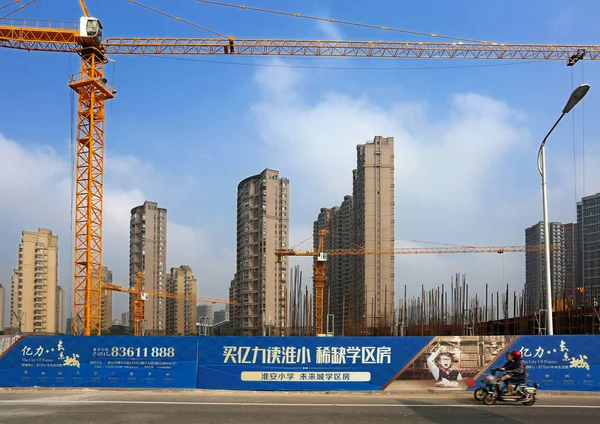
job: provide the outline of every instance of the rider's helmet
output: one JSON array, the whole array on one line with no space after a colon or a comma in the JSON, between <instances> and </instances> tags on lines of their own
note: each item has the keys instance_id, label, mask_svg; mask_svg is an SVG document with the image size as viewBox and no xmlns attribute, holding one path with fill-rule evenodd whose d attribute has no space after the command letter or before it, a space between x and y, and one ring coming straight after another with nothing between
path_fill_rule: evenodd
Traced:
<instances>
[{"instance_id":1,"label":"rider's helmet","mask_svg":"<svg viewBox=\"0 0 600 424\"><path fill-rule=\"evenodd\" d=\"M517 350L513 351L512 350L511 354L514 360L517 360L521 358L521 356L522 356L520 351L515 351Z\"/></svg>"}]
</instances>

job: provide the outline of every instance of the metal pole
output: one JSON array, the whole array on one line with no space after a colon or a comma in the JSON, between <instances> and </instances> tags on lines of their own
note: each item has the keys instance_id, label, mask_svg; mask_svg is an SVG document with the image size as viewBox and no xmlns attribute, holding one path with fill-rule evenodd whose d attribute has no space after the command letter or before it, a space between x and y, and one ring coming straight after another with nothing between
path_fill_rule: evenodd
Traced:
<instances>
[{"instance_id":1,"label":"metal pole","mask_svg":"<svg viewBox=\"0 0 600 424\"><path fill-rule=\"evenodd\" d=\"M553 322L552 299L551 265L550 260L550 232L548 220L547 201L546 176L546 165L545 148L546 140L564 116L566 114L563 112L546 136L541 144L538 154L538 167L542 180L543 214L544 226L545 236L544 234L545 246L546 274L546 307L547 311L546 316L546 327L547 335L553 335Z\"/></svg>"},{"instance_id":2,"label":"metal pole","mask_svg":"<svg viewBox=\"0 0 600 424\"><path fill-rule=\"evenodd\" d=\"M547 311L546 316L547 321L546 326L548 335L553 335L553 322L552 299L551 267L550 248L550 232L548 220L547 201L546 176L545 155L545 142L541 147L541 157L542 179L543 214L544 226L544 231L546 270L546 307Z\"/></svg>"}]
</instances>

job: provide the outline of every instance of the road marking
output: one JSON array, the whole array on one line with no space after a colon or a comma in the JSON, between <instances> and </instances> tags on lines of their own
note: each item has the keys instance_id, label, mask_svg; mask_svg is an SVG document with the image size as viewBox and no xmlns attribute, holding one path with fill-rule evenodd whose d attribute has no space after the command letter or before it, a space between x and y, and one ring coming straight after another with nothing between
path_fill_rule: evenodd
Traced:
<instances>
[{"instance_id":1,"label":"road marking","mask_svg":"<svg viewBox=\"0 0 600 424\"><path fill-rule=\"evenodd\" d=\"M8 404L16 405L21 404L38 405L70 405L93 404L158 405L180 405L203 406L247 406L270 407L350 407L355 408L360 407L379 408L383 407L396 408L489 408L491 407L481 404L388 404L384 403L378 404L345 403L271 403L249 402L195 402L173 401L137 401L133 400L129 401L117 400L75 400L71 401L65 400L55 400L51 399L43 400L22 400L0 400L0 404ZM532 406L538 408L571 409L575 408L600 409L600 405L538 405Z\"/></svg>"}]
</instances>

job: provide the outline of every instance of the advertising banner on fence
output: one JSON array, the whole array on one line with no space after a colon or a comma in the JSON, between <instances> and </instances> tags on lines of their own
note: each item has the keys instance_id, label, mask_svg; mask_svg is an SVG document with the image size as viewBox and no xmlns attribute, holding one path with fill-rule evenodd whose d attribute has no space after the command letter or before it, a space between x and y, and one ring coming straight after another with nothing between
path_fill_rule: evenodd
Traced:
<instances>
[{"instance_id":1,"label":"advertising banner on fence","mask_svg":"<svg viewBox=\"0 0 600 424\"><path fill-rule=\"evenodd\" d=\"M20 339L0 360L0 387L97 387L120 388L196 388L197 338L171 337L119 337L27 336Z\"/></svg>"},{"instance_id":2,"label":"advertising banner on fence","mask_svg":"<svg viewBox=\"0 0 600 424\"><path fill-rule=\"evenodd\" d=\"M520 351L526 364L530 383L538 383L541 390L580 391L600 391L600 336L572 335L560 335L558 336L521 336L515 339L512 344L508 347L507 351ZM502 357L498 357L495 362L485 369L486 373L491 368L497 368L502 367L506 360Z\"/></svg>"},{"instance_id":3,"label":"advertising banner on fence","mask_svg":"<svg viewBox=\"0 0 600 424\"><path fill-rule=\"evenodd\" d=\"M13 335L0 335L0 357L2 356L4 352L8 350L13 344L17 342L20 337L21 336Z\"/></svg>"},{"instance_id":4,"label":"advertising banner on fence","mask_svg":"<svg viewBox=\"0 0 600 424\"><path fill-rule=\"evenodd\" d=\"M476 379L480 373L496 360L515 338L510 336L457 336L453 337L435 337L425 347L396 378L389 387L396 390L415 390L431 388L436 388L450 391L463 390L476 385Z\"/></svg>"},{"instance_id":5,"label":"advertising banner on fence","mask_svg":"<svg viewBox=\"0 0 600 424\"><path fill-rule=\"evenodd\" d=\"M432 338L428 337L406 337L400 338L384 337L336 337L211 337L202 339L198 359L198 388L216 389L271 390L379 390L391 380L399 370L405 367L423 348Z\"/></svg>"},{"instance_id":6,"label":"advertising banner on fence","mask_svg":"<svg viewBox=\"0 0 600 424\"><path fill-rule=\"evenodd\" d=\"M187 388L238 390L313 390L317 391L354 390L406 390L435 389L439 391L462 391L476 389L490 369L504 365L506 351L519 350L526 363L530 382L539 384L542 390L600 391L600 336L477 336L431 337L196 337L70 336L28 336L17 338L0 338L6 351L0 357L0 387L34 387Z\"/></svg>"}]
</instances>

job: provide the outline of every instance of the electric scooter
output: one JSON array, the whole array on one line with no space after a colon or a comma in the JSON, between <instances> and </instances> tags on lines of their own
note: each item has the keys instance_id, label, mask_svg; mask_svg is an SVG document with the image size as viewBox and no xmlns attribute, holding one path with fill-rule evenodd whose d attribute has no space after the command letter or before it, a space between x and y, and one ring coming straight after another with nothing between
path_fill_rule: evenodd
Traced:
<instances>
[{"instance_id":1,"label":"electric scooter","mask_svg":"<svg viewBox=\"0 0 600 424\"><path fill-rule=\"evenodd\" d=\"M485 374L479 381L485 386L477 388L474 392L474 396L475 400L482 401L484 397L487 392L494 389L495 385L495 380L499 378L501 374L502 369L498 368L493 368L489 370L490 374Z\"/></svg>"},{"instance_id":2,"label":"electric scooter","mask_svg":"<svg viewBox=\"0 0 600 424\"><path fill-rule=\"evenodd\" d=\"M527 406L532 406L536 400L537 389L540 384L534 383L532 387L525 383L521 383L514 387L513 395L508 395L502 392L502 383L496 380L497 381L490 381L486 388L487 391L482 399L484 404L489 405L494 405L497 401L506 402L519 402Z\"/></svg>"}]
</instances>

